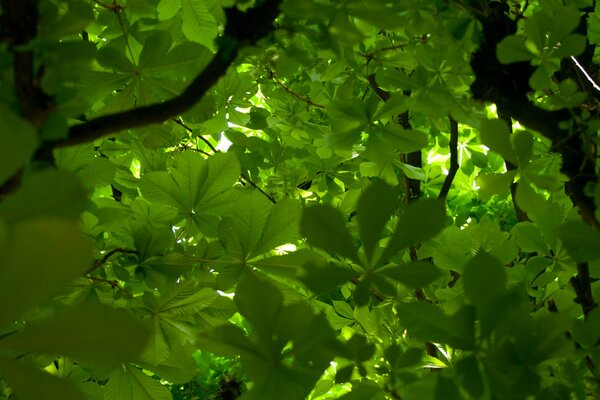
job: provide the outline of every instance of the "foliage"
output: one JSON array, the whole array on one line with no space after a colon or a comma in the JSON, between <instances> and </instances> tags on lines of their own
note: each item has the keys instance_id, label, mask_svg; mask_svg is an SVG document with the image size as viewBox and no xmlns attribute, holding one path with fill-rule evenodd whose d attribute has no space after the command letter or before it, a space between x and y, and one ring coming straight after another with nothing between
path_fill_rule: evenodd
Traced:
<instances>
[{"instance_id":1,"label":"foliage","mask_svg":"<svg viewBox=\"0 0 600 400\"><path fill-rule=\"evenodd\" d=\"M600 396L600 312L595 299L600 295L600 189L597 166L599 75L600 13L593 0L369 0L113 0L0 0L0 398L12 399L292 399L586 399Z\"/></svg>"}]
</instances>

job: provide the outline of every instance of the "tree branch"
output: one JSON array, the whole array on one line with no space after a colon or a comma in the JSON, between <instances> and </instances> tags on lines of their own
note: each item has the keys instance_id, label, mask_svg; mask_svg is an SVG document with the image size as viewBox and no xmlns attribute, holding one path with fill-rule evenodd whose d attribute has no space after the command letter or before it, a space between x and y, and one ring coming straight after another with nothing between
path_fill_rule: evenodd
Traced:
<instances>
[{"instance_id":1,"label":"tree branch","mask_svg":"<svg viewBox=\"0 0 600 400\"><path fill-rule=\"evenodd\" d=\"M451 187L454 178L457 172L459 167L458 162L458 125L457 121L450 117L450 139L449 143L450 153L450 168L438 196L439 199L445 200Z\"/></svg>"},{"instance_id":2,"label":"tree branch","mask_svg":"<svg viewBox=\"0 0 600 400\"><path fill-rule=\"evenodd\" d=\"M125 249L121 248L116 248L111 250L104 254L102 258L95 261L93 265L84 273L87 275L108 262L108 261L113 255L118 253L127 254L138 254L138 250Z\"/></svg>"},{"instance_id":3,"label":"tree branch","mask_svg":"<svg viewBox=\"0 0 600 400\"><path fill-rule=\"evenodd\" d=\"M243 172L241 174L241 178L248 183L266 197L271 203L275 204L276 202L275 198L271 195L267 193L255 183Z\"/></svg>"},{"instance_id":4,"label":"tree branch","mask_svg":"<svg viewBox=\"0 0 600 400\"><path fill-rule=\"evenodd\" d=\"M504 65L496 59L496 46L504 38L516 32L517 24L508 17L508 5L501 3L490 3L489 10L485 16L475 15L481 23L483 36L480 46L471 59L471 66L475 75L475 80L471 87L472 95L476 99L495 103L500 112L518 121L527 128L535 130L552 141L552 150L562 155L562 172L569 177L565 189L585 222L600 230L600 223L595 216L596 207L592 198L588 197L585 192L586 185L598 183L598 178L595 169L595 161L590 155L589 145L581 137L586 133L577 126L571 129L571 110L548 111L540 108L529 102L526 95L530 90L528 82L534 70L529 62L520 62ZM585 315L597 305L592 296L589 268L586 263L579 263L577 275L571 280L576 296L576 301L580 304ZM590 51L588 42L588 49L584 52L587 58Z\"/></svg>"},{"instance_id":5,"label":"tree branch","mask_svg":"<svg viewBox=\"0 0 600 400\"><path fill-rule=\"evenodd\" d=\"M67 138L54 142L54 147L65 147L90 142L107 135L128 129L160 123L175 117L191 108L226 72L229 66L233 63L242 47L255 44L259 40L273 30L273 22L279 12L278 10L281 0L264 0L262 4L243 13L236 8L225 9L227 20L224 36L219 39L219 49L213 58L205 68L180 95L164 102L145 106L118 113L98 117L81 124L73 126L69 129Z\"/></svg>"},{"instance_id":6,"label":"tree branch","mask_svg":"<svg viewBox=\"0 0 600 400\"><path fill-rule=\"evenodd\" d=\"M307 105L322 109L325 109L325 106L314 102L307 96L303 96L297 93L277 78L274 73L268 65L266 65L265 68L268 78L274 81L283 89L288 93L307 104Z\"/></svg>"},{"instance_id":7,"label":"tree branch","mask_svg":"<svg viewBox=\"0 0 600 400\"><path fill-rule=\"evenodd\" d=\"M184 128L188 133L193 134L193 130L179 119L173 117L172 121ZM197 136L215 153L219 151L205 138L201 135Z\"/></svg>"}]
</instances>

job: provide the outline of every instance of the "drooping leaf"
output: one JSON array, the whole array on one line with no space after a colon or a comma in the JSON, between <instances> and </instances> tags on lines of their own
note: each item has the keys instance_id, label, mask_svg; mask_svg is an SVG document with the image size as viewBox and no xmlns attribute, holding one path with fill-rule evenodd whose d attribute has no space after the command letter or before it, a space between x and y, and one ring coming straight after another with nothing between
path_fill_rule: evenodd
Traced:
<instances>
[{"instance_id":1,"label":"drooping leaf","mask_svg":"<svg viewBox=\"0 0 600 400\"><path fill-rule=\"evenodd\" d=\"M0 215L6 222L11 223L27 218L46 216L62 217L74 220L79 218L80 214L84 209L86 201L86 193L78 179L69 172L55 170L44 170L28 177L18 191L0 203Z\"/></svg>"},{"instance_id":2,"label":"drooping leaf","mask_svg":"<svg viewBox=\"0 0 600 400\"><path fill-rule=\"evenodd\" d=\"M421 262L413 262L407 264L379 269L378 273L382 274L395 280L410 288L416 289L424 287L441 276L441 272L433 263Z\"/></svg>"},{"instance_id":3,"label":"drooping leaf","mask_svg":"<svg viewBox=\"0 0 600 400\"><path fill-rule=\"evenodd\" d=\"M36 133L33 127L28 122L21 118L5 105L0 105L0 158L2 162L0 165L0 184L4 183L7 179L14 175L24 164L27 159L32 155L37 146L37 142Z\"/></svg>"},{"instance_id":4,"label":"drooping leaf","mask_svg":"<svg viewBox=\"0 0 600 400\"><path fill-rule=\"evenodd\" d=\"M428 145L428 135L420 131L409 129L402 129L398 124L392 124L381 129L383 135L402 153L408 153L420 150Z\"/></svg>"},{"instance_id":5,"label":"drooping leaf","mask_svg":"<svg viewBox=\"0 0 600 400\"><path fill-rule=\"evenodd\" d=\"M90 243L81 233L77 223L53 218L37 218L20 222L8 230L9 234L0 245L2 252L0 256L0 301L0 326L7 325L33 307L41 304L59 293L67 284L90 268L91 264L91 254Z\"/></svg>"},{"instance_id":6,"label":"drooping leaf","mask_svg":"<svg viewBox=\"0 0 600 400\"><path fill-rule=\"evenodd\" d=\"M457 320L446 315L435 305L420 302L406 303L402 302L397 305L399 320L404 324L411 334L421 339L439 343L446 343L458 348L470 348L472 345L472 327L465 325L459 325Z\"/></svg>"},{"instance_id":7,"label":"drooping leaf","mask_svg":"<svg viewBox=\"0 0 600 400\"><path fill-rule=\"evenodd\" d=\"M524 36L516 35L508 35L497 46L497 57L500 62L504 64L531 60L533 56L526 46L525 43L526 38Z\"/></svg>"},{"instance_id":8,"label":"drooping leaf","mask_svg":"<svg viewBox=\"0 0 600 400\"><path fill-rule=\"evenodd\" d=\"M270 341L272 332L280 316L283 298L280 292L271 284L265 280L258 279L252 273L246 273L243 277L236 290L236 294L234 301L240 313L246 317L251 323L254 331L258 337Z\"/></svg>"},{"instance_id":9,"label":"drooping leaf","mask_svg":"<svg viewBox=\"0 0 600 400\"><path fill-rule=\"evenodd\" d=\"M123 311L113 309L107 306L95 303L83 303L78 305L68 307L48 319L28 324L23 331L11 336L0 343L0 348L10 349L16 351L68 356L80 361L103 365L118 365L126 361L133 361L137 360L146 344L148 335L142 324L132 316Z\"/></svg>"},{"instance_id":10,"label":"drooping leaf","mask_svg":"<svg viewBox=\"0 0 600 400\"><path fill-rule=\"evenodd\" d=\"M600 259L600 232L599 232L583 222L577 221L568 221L561 226L558 231L559 237L570 255L578 261L592 261Z\"/></svg>"},{"instance_id":11,"label":"drooping leaf","mask_svg":"<svg viewBox=\"0 0 600 400\"><path fill-rule=\"evenodd\" d=\"M359 221L360 235L369 262L372 262L373 253L379 240L384 227L397 206L397 196L393 188L381 181L371 184L358 200L357 211Z\"/></svg>"},{"instance_id":12,"label":"drooping leaf","mask_svg":"<svg viewBox=\"0 0 600 400\"><path fill-rule=\"evenodd\" d=\"M516 165L519 162L512 147L510 139L510 135L508 127L504 121L499 119L491 120L481 120L480 129L482 143L484 144L492 150L500 155L506 160Z\"/></svg>"},{"instance_id":13,"label":"drooping leaf","mask_svg":"<svg viewBox=\"0 0 600 400\"><path fill-rule=\"evenodd\" d=\"M505 290L507 278L503 267L498 260L485 252L481 251L467 263L464 270L462 279L464 280L463 284L466 295L477 308L483 311Z\"/></svg>"},{"instance_id":14,"label":"drooping leaf","mask_svg":"<svg viewBox=\"0 0 600 400\"><path fill-rule=\"evenodd\" d=\"M355 271L337 266L333 264L322 264L311 261L305 264L302 270L299 274L299 278L309 289L318 294L322 294L332 290L340 285L358 277L360 274Z\"/></svg>"},{"instance_id":15,"label":"drooping leaf","mask_svg":"<svg viewBox=\"0 0 600 400\"><path fill-rule=\"evenodd\" d=\"M357 252L352 238L346 228L343 216L339 211L332 207L327 205L315 205L304 210L301 222L301 231L311 245L318 247L324 250L333 252L359 263Z\"/></svg>"},{"instance_id":16,"label":"drooping leaf","mask_svg":"<svg viewBox=\"0 0 600 400\"><path fill-rule=\"evenodd\" d=\"M396 229L385 250L380 261L385 261L402 249L422 242L433 237L441 231L445 223L446 212L444 203L436 199L427 199L414 202L408 205L404 213L399 220Z\"/></svg>"}]
</instances>

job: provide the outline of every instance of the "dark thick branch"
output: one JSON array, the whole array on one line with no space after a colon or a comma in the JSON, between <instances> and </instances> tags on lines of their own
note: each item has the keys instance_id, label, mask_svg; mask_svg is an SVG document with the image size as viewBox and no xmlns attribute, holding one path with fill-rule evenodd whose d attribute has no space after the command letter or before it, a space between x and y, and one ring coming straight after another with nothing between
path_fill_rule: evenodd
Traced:
<instances>
[{"instance_id":1,"label":"dark thick branch","mask_svg":"<svg viewBox=\"0 0 600 400\"><path fill-rule=\"evenodd\" d=\"M481 22L483 36L481 45L470 61L476 79L470 88L475 99L496 103L499 112L516 120L528 128L535 130L552 141L552 150L562 155L562 172L569 177L565 190L579 210L582 220L600 230L600 223L595 216L596 208L592 198L586 195L585 189L588 184L595 184L598 180L595 169L595 160L591 156L590 145L584 140L585 130L575 125L571 119L570 110L550 111L542 109L529 102L526 95L530 90L528 83L530 77L534 70L528 61L503 65L496 58L496 46L503 38L516 32L516 22L509 18L506 3L491 3L485 15L474 15ZM596 304L591 293L591 283L587 264L578 264L578 272L571 282L576 294L576 300L586 315ZM586 49L585 58L589 57L590 49Z\"/></svg>"},{"instance_id":2,"label":"dark thick branch","mask_svg":"<svg viewBox=\"0 0 600 400\"><path fill-rule=\"evenodd\" d=\"M521 62L504 65L496 59L496 45L505 37L516 32L516 24L502 10L498 11L479 19L483 27L483 39L479 49L473 56L471 65L476 78L471 89L474 98L495 103L500 112L518 121L527 128L535 130L552 141L552 150L562 155L563 162L562 172L569 177L566 189L573 202L577 206L584 221L600 230L600 223L595 217L595 205L592 199L585 194L584 189L588 184L597 182L594 163L582 138L583 133L577 127L569 129L565 126L570 126L571 114L568 110L550 111L539 108L528 100L527 93L531 90L528 84L529 79L534 70L528 62Z\"/></svg>"},{"instance_id":3,"label":"dark thick branch","mask_svg":"<svg viewBox=\"0 0 600 400\"><path fill-rule=\"evenodd\" d=\"M161 103L149 105L118 113L99 117L78 125L72 126L69 130L68 138L55 142L55 147L64 147L89 142L120 131L162 122L175 117L189 109L202 98L207 91L225 74L229 66L233 63L242 47L254 44L273 30L273 22L279 12L278 10L281 0L264 0L262 4L243 13L235 8L225 10L228 22L223 36L220 40L219 49L211 61L180 95Z\"/></svg>"},{"instance_id":4,"label":"dark thick branch","mask_svg":"<svg viewBox=\"0 0 600 400\"><path fill-rule=\"evenodd\" d=\"M450 155L450 168L437 198L445 200L451 187L454 178L457 172L459 167L458 162L458 125L457 121L450 117L450 139L449 143Z\"/></svg>"},{"instance_id":5,"label":"dark thick branch","mask_svg":"<svg viewBox=\"0 0 600 400\"><path fill-rule=\"evenodd\" d=\"M591 310L597 306L592 294L591 285L591 280L588 263L578 262L577 265L577 275L570 279L570 283L576 294L575 302L579 304L582 308L584 316L587 316Z\"/></svg>"}]
</instances>

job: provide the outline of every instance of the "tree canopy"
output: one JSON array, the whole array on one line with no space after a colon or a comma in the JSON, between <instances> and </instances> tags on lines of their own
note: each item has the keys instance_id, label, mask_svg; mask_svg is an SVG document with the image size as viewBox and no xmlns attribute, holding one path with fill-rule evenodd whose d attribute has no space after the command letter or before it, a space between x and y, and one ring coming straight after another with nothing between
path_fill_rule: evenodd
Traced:
<instances>
[{"instance_id":1,"label":"tree canopy","mask_svg":"<svg viewBox=\"0 0 600 400\"><path fill-rule=\"evenodd\" d=\"M130 400L207 399L366 400L389 399L588 399L600 397L600 312L595 299L600 297L600 186L598 182L598 140L600 12L590 0L0 0L0 398Z\"/></svg>"}]
</instances>

